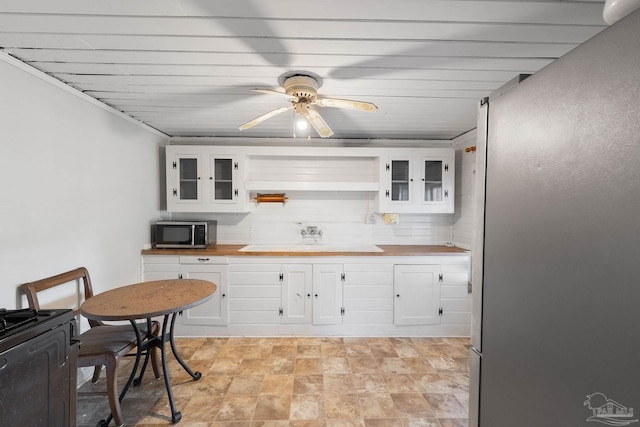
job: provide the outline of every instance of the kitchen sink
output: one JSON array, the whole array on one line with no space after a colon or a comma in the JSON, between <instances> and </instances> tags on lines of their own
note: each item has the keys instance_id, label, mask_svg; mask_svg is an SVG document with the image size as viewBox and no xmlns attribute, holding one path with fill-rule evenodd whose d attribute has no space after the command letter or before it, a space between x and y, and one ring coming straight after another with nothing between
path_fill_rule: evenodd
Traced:
<instances>
[{"instance_id":1,"label":"kitchen sink","mask_svg":"<svg viewBox=\"0 0 640 427\"><path fill-rule=\"evenodd\" d=\"M250 244L238 250L242 252L385 252L377 246L373 245L357 245L353 246L341 245L315 244L277 244L273 245L267 244Z\"/></svg>"}]
</instances>

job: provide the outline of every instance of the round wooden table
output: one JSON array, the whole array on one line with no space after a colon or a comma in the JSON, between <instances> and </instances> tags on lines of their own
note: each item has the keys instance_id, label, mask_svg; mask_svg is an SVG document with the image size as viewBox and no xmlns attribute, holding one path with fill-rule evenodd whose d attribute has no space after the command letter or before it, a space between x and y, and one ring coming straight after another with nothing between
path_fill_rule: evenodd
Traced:
<instances>
[{"instance_id":1,"label":"round wooden table","mask_svg":"<svg viewBox=\"0 0 640 427\"><path fill-rule=\"evenodd\" d=\"M82 303L80 311L86 318L95 320L106 321L127 320L131 322L138 338L137 356L132 373L120 396L121 401L136 374L142 351L155 347L160 348L164 379L172 413L172 423L177 423L182 417L180 412L176 409L173 397L167 364L165 345L168 339L171 345L172 351L176 359L195 381L201 378L201 372L193 372L180 356L176 348L174 340L174 326L177 313L203 303L211 299L217 288L215 284L209 281L193 279L169 279L137 283L113 289L93 296ZM151 317L163 316L162 333L158 336L149 336L143 342L136 319L147 319L147 330L151 332ZM148 355L137 381L140 382L147 364Z\"/></svg>"}]
</instances>

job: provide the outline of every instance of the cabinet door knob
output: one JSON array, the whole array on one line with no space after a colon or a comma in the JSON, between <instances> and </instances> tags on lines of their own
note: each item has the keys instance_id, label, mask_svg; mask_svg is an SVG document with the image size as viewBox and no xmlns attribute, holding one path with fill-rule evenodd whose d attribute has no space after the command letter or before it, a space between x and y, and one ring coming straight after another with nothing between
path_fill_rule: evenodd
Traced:
<instances>
[{"instance_id":1,"label":"cabinet door knob","mask_svg":"<svg viewBox=\"0 0 640 427\"><path fill-rule=\"evenodd\" d=\"M316 297L314 298L318 298L318 294L313 295Z\"/></svg>"},{"instance_id":2,"label":"cabinet door knob","mask_svg":"<svg viewBox=\"0 0 640 427\"><path fill-rule=\"evenodd\" d=\"M399 298L400 296L400 294L395 295Z\"/></svg>"},{"instance_id":3,"label":"cabinet door knob","mask_svg":"<svg viewBox=\"0 0 640 427\"><path fill-rule=\"evenodd\" d=\"M222 296L222 298L225 298L226 296L227 295L223 293Z\"/></svg>"},{"instance_id":4,"label":"cabinet door knob","mask_svg":"<svg viewBox=\"0 0 640 427\"><path fill-rule=\"evenodd\" d=\"M307 297L310 298L311 296L311 294L307 294Z\"/></svg>"}]
</instances>

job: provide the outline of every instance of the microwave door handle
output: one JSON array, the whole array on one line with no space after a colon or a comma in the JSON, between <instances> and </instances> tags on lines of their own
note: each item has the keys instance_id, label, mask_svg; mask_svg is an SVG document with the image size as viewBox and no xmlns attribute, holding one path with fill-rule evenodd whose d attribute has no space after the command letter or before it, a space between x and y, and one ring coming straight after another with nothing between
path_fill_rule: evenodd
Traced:
<instances>
[{"instance_id":1,"label":"microwave door handle","mask_svg":"<svg viewBox=\"0 0 640 427\"><path fill-rule=\"evenodd\" d=\"M194 223L192 226L191 242L191 246L194 246L195 244L195 233L196 227Z\"/></svg>"}]
</instances>

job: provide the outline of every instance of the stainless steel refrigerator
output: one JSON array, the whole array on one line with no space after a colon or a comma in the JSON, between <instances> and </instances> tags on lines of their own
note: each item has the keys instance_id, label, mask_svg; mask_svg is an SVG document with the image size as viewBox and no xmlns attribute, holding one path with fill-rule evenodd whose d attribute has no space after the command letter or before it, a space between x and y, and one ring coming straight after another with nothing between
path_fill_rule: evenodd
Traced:
<instances>
[{"instance_id":1,"label":"stainless steel refrigerator","mask_svg":"<svg viewBox=\"0 0 640 427\"><path fill-rule=\"evenodd\" d=\"M476 179L476 221L472 268L473 300L470 405L470 427L561 427L611 425L640 425L640 225L640 9L530 77L520 77L482 102L479 109Z\"/></svg>"}]
</instances>

